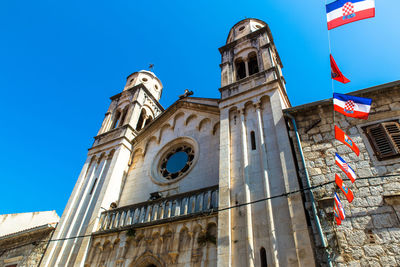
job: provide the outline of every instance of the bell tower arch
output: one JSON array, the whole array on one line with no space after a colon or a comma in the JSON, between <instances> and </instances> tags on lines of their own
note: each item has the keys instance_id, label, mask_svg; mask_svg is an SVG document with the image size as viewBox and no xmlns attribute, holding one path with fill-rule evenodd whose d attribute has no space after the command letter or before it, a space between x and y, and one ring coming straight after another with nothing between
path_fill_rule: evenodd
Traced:
<instances>
[{"instance_id":1,"label":"bell tower arch","mask_svg":"<svg viewBox=\"0 0 400 267\"><path fill-rule=\"evenodd\" d=\"M272 34L267 24L261 20L249 18L238 22L229 32L226 44L219 49L221 56L221 99L219 103L220 113L220 156L219 205L221 209L250 202L293 191L299 190L297 175L282 110L291 106L284 86L285 82L282 72L282 64L273 40ZM218 266L242 266L247 267L260 266L266 262L272 266L311 266L315 265L303 204L299 193L283 198L273 199L222 211L218 213Z\"/></svg>"}]
</instances>

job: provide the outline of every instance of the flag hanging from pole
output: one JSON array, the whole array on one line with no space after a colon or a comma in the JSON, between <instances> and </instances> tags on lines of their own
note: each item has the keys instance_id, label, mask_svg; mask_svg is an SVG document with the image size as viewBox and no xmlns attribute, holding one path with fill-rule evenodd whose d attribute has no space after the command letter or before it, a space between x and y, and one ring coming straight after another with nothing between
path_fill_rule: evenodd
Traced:
<instances>
[{"instance_id":1,"label":"flag hanging from pole","mask_svg":"<svg viewBox=\"0 0 400 267\"><path fill-rule=\"evenodd\" d=\"M346 116L356 118L367 120L371 107L372 99L368 98L359 97L337 93L333 93L334 110Z\"/></svg>"},{"instance_id":2,"label":"flag hanging from pole","mask_svg":"<svg viewBox=\"0 0 400 267\"><path fill-rule=\"evenodd\" d=\"M348 165L346 161L341 158L336 152L335 155L335 162L339 167L347 176L351 181L353 184L355 180L356 179L356 175L353 169Z\"/></svg>"},{"instance_id":3,"label":"flag hanging from pole","mask_svg":"<svg viewBox=\"0 0 400 267\"><path fill-rule=\"evenodd\" d=\"M340 141L350 148L358 157L360 152L359 149L350 137L343 132L340 128L335 125L335 138L339 141Z\"/></svg>"},{"instance_id":4,"label":"flag hanging from pole","mask_svg":"<svg viewBox=\"0 0 400 267\"><path fill-rule=\"evenodd\" d=\"M346 197L349 203L351 203L353 201L354 197L354 195L352 191L345 185L343 181L338 174L335 174L335 181L338 186Z\"/></svg>"},{"instance_id":5,"label":"flag hanging from pole","mask_svg":"<svg viewBox=\"0 0 400 267\"><path fill-rule=\"evenodd\" d=\"M375 17L375 0L338 0L326 5L327 20L328 26L328 30L353 22L365 19Z\"/></svg>"},{"instance_id":6,"label":"flag hanging from pole","mask_svg":"<svg viewBox=\"0 0 400 267\"><path fill-rule=\"evenodd\" d=\"M331 74L331 78L335 80L343 83L347 83L351 81L345 77L340 70L337 65L332 55L330 53Z\"/></svg>"},{"instance_id":7,"label":"flag hanging from pole","mask_svg":"<svg viewBox=\"0 0 400 267\"><path fill-rule=\"evenodd\" d=\"M339 218L340 220L344 220L345 218L345 212L342 204L339 197L335 191L334 196L334 210L336 209L337 213L338 211Z\"/></svg>"},{"instance_id":8,"label":"flag hanging from pole","mask_svg":"<svg viewBox=\"0 0 400 267\"><path fill-rule=\"evenodd\" d=\"M334 205L334 213L337 225L341 225L341 220L339 215L339 211L337 209L336 202Z\"/></svg>"}]
</instances>

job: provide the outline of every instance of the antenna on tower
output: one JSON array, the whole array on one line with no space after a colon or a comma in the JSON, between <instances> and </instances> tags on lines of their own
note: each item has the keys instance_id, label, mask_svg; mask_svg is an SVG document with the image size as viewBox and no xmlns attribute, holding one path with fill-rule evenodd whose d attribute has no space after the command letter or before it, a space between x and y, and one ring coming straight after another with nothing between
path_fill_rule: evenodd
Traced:
<instances>
[{"instance_id":1,"label":"antenna on tower","mask_svg":"<svg viewBox=\"0 0 400 267\"><path fill-rule=\"evenodd\" d=\"M148 68L150 72L151 70L152 72L153 67L154 69L154 64L152 64L150 63Z\"/></svg>"}]
</instances>

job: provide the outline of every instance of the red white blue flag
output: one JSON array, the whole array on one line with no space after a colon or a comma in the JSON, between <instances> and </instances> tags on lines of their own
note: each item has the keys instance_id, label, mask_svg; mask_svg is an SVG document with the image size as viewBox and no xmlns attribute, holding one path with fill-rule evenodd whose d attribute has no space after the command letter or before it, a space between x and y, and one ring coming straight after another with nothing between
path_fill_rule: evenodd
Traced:
<instances>
[{"instance_id":1,"label":"red white blue flag","mask_svg":"<svg viewBox=\"0 0 400 267\"><path fill-rule=\"evenodd\" d=\"M354 197L354 195L352 191L346 186L341 178L338 174L335 174L335 181L337 185L346 197L349 203L351 203L353 201Z\"/></svg>"},{"instance_id":2,"label":"red white blue flag","mask_svg":"<svg viewBox=\"0 0 400 267\"><path fill-rule=\"evenodd\" d=\"M334 196L334 201L335 199L334 206L334 211L336 208L336 210L339 214L338 213L340 221L345 219L345 212L342 204L339 197L336 193L335 191Z\"/></svg>"},{"instance_id":3,"label":"red white blue flag","mask_svg":"<svg viewBox=\"0 0 400 267\"><path fill-rule=\"evenodd\" d=\"M375 0L338 0L326 5L327 18L328 26L328 30L356 21L374 17L375 15Z\"/></svg>"},{"instance_id":4,"label":"red white blue flag","mask_svg":"<svg viewBox=\"0 0 400 267\"><path fill-rule=\"evenodd\" d=\"M339 167L347 176L351 181L353 184L355 180L356 179L356 175L353 169L348 165L346 161L341 158L336 152L335 155L335 162Z\"/></svg>"},{"instance_id":5,"label":"red white blue flag","mask_svg":"<svg viewBox=\"0 0 400 267\"><path fill-rule=\"evenodd\" d=\"M354 142L349 136L344 133L345 132L335 125L335 129L334 127L335 133L335 138L339 141L340 141L351 149L352 149L352 151L356 153L356 154L358 157L360 152L359 149Z\"/></svg>"},{"instance_id":6,"label":"red white blue flag","mask_svg":"<svg viewBox=\"0 0 400 267\"><path fill-rule=\"evenodd\" d=\"M334 110L346 116L356 118L367 120L371 107L372 99L359 97L337 93L333 93Z\"/></svg>"},{"instance_id":7,"label":"red white blue flag","mask_svg":"<svg viewBox=\"0 0 400 267\"><path fill-rule=\"evenodd\" d=\"M334 205L334 213L337 225L341 225L341 220L339 215L339 211L337 209L336 205Z\"/></svg>"}]
</instances>

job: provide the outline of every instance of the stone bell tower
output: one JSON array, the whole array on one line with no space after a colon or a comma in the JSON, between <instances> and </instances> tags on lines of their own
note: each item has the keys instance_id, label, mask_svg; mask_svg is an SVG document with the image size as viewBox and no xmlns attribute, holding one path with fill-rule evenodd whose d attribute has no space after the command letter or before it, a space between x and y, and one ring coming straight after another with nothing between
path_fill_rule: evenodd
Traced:
<instances>
[{"instance_id":1,"label":"stone bell tower","mask_svg":"<svg viewBox=\"0 0 400 267\"><path fill-rule=\"evenodd\" d=\"M220 130L220 154L219 209L234 206L296 190L299 186L294 162L282 110L290 106L285 87L285 82L281 71L282 65L269 28L266 23L257 19L246 19L237 23L230 31L225 45L219 49L222 57L221 70ZM287 197L276 198L218 212L218 266L236 266L240 267L267 266L314 266L315 264L302 201L300 194L294 194Z\"/></svg>"},{"instance_id":2,"label":"stone bell tower","mask_svg":"<svg viewBox=\"0 0 400 267\"><path fill-rule=\"evenodd\" d=\"M164 109L158 102L162 93L162 85L159 79L150 71L139 71L128 76L123 92L111 97L111 103L93 145L89 150L88 156L52 239L60 240L50 243L40 266L83 266L88 249L91 233L97 229L100 215L102 211L117 207L132 152L132 141L136 136L149 122L162 113Z\"/></svg>"}]
</instances>

